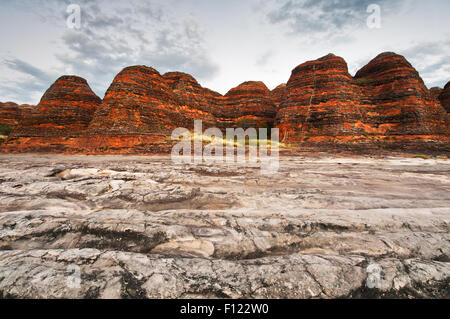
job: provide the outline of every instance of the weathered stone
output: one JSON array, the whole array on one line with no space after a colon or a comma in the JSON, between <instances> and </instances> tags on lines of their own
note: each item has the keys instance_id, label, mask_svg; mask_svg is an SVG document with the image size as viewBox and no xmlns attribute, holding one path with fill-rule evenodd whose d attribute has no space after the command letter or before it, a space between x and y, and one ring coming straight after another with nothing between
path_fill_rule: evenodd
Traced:
<instances>
[{"instance_id":1,"label":"weathered stone","mask_svg":"<svg viewBox=\"0 0 450 319\"><path fill-rule=\"evenodd\" d=\"M355 79L361 88L363 93L362 110L366 126L365 131L375 131L381 135L387 135L402 140L414 139L418 140L423 139L445 139L449 138L448 118L442 107L431 95L417 72L403 56L388 52L379 55L367 65L357 72Z\"/></svg>"},{"instance_id":2,"label":"weathered stone","mask_svg":"<svg viewBox=\"0 0 450 319\"><path fill-rule=\"evenodd\" d=\"M276 106L274 102L271 98L271 92L263 82L257 82L252 81L243 83L237 87L230 90L224 97L221 102L220 107L214 114L218 117L219 127L223 129L233 127L250 128L272 127L274 123L274 119L276 114Z\"/></svg>"},{"instance_id":3,"label":"weathered stone","mask_svg":"<svg viewBox=\"0 0 450 319\"><path fill-rule=\"evenodd\" d=\"M62 76L48 89L37 106L24 114L18 127L11 134L4 146L4 150L12 152L31 152L36 151L59 152L63 151L70 146L71 138L75 138L81 136L87 129L93 117L95 111L101 102L101 99L94 94L85 79L74 76Z\"/></svg>"},{"instance_id":4,"label":"weathered stone","mask_svg":"<svg viewBox=\"0 0 450 319\"><path fill-rule=\"evenodd\" d=\"M22 120L31 110L34 107L30 105L19 105L15 103L11 102L1 103L0 101L0 123L8 124L14 127L20 124Z\"/></svg>"},{"instance_id":5,"label":"weathered stone","mask_svg":"<svg viewBox=\"0 0 450 319\"><path fill-rule=\"evenodd\" d=\"M112 157L1 155L0 163L0 296L22 298L322 298L354 297L448 298L450 269L450 208L448 161L443 159L393 158L281 158L280 172L271 176L260 175L257 165L245 166L220 164L210 165L174 165L168 157ZM381 268L379 287L370 290L366 283L370 264ZM72 287L74 266L80 267L80 287Z\"/></svg>"},{"instance_id":6,"label":"weathered stone","mask_svg":"<svg viewBox=\"0 0 450 319\"><path fill-rule=\"evenodd\" d=\"M439 101L440 99L441 104L446 110L449 114L450 112L450 82L448 83L447 83L445 87L439 96Z\"/></svg>"},{"instance_id":7,"label":"weathered stone","mask_svg":"<svg viewBox=\"0 0 450 319\"><path fill-rule=\"evenodd\" d=\"M315 142L330 141L337 138L343 140L347 137L353 138L362 134L364 130L357 125L362 122L362 114L360 110L359 92L357 86L348 72L347 64L342 58L330 54L315 61L309 61L295 68L287 85L287 99L280 106L277 118L277 123L280 128L282 140L290 142Z\"/></svg>"}]
</instances>

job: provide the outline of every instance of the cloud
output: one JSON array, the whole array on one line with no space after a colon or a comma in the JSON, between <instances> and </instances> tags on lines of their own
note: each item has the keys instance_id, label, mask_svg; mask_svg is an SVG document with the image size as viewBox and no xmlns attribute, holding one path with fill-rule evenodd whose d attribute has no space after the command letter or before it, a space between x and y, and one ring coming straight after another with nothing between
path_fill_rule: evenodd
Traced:
<instances>
[{"instance_id":1,"label":"cloud","mask_svg":"<svg viewBox=\"0 0 450 319\"><path fill-rule=\"evenodd\" d=\"M274 53L271 49L270 51L265 52L265 53L258 57L255 63L256 66L261 67L266 66L269 62L272 57L273 57Z\"/></svg>"},{"instance_id":2,"label":"cloud","mask_svg":"<svg viewBox=\"0 0 450 319\"><path fill-rule=\"evenodd\" d=\"M441 30L448 30L448 21L442 18L448 7L448 0L437 0L431 4L416 0L255 0L241 2L236 1L158 0L75 0L2 0L0 4L0 15L7 46L0 49L0 100L14 99L18 102L36 103L51 83L63 74L74 74L86 78L94 91L101 97L118 72L129 65L148 65L164 73L168 71L183 71L191 74L202 83L224 93L237 81L244 81L250 78L263 80L274 85L286 81L292 68L298 64L332 52L349 60L349 68L353 72L382 51L394 51L404 55L418 69L428 86L443 85L450 78L449 69L449 35ZM70 3L78 3L81 8L82 25L79 31L66 27L67 7ZM368 6L373 3L380 4L382 11L382 29L370 30L366 24Z\"/></svg>"},{"instance_id":3,"label":"cloud","mask_svg":"<svg viewBox=\"0 0 450 319\"><path fill-rule=\"evenodd\" d=\"M35 79L41 81L47 81L51 80L51 74L43 71L31 65L26 62L19 59L15 59L7 60L9 59L5 60L4 61L5 65L11 69L25 74L29 75Z\"/></svg>"},{"instance_id":4,"label":"cloud","mask_svg":"<svg viewBox=\"0 0 450 319\"><path fill-rule=\"evenodd\" d=\"M443 87L450 78L450 35L447 35L445 39L441 41L427 42L416 44L404 50L400 51L400 54L404 55L418 71L427 84L429 88L436 86Z\"/></svg>"},{"instance_id":5,"label":"cloud","mask_svg":"<svg viewBox=\"0 0 450 319\"><path fill-rule=\"evenodd\" d=\"M150 65L161 72L181 70L189 73L201 80L211 78L218 71L218 67L213 63L207 52L201 28L193 16L180 17L172 17L168 12L167 8L147 2L129 2L125 4L115 1L113 6L104 2L87 3L82 6L83 26L80 31L68 30L62 38L66 46L71 52L67 55L57 54L58 59L70 68L87 76L93 76L93 87L98 91L105 91L108 77L110 82L115 74L128 65L140 64Z\"/></svg>"},{"instance_id":6,"label":"cloud","mask_svg":"<svg viewBox=\"0 0 450 319\"><path fill-rule=\"evenodd\" d=\"M20 73L22 76L14 81L9 81L5 83L2 83L0 90L1 95L6 97L10 100L17 101L22 101L26 96L25 100L30 101L37 101L40 97L50 85L52 83L56 80L57 75L56 73L46 72L20 59L3 59L3 64L10 69Z\"/></svg>"},{"instance_id":7,"label":"cloud","mask_svg":"<svg viewBox=\"0 0 450 319\"><path fill-rule=\"evenodd\" d=\"M182 71L190 73L200 80L211 79L218 71L218 67L209 55L203 36L203 31L195 17L191 15L181 16L173 16L168 8L163 5L140 1L110 1L102 0L96 1L78 0L81 10L81 30L64 28L57 40L60 49L53 51L54 57L60 66L54 68L55 73L63 74L67 73L79 75L87 79L96 93L102 96L117 73L127 66L139 64L151 66L163 73L169 71ZM58 0L29 2L29 11L39 6L38 14L48 23L59 29L64 26L68 15L66 11L69 1L62 1ZM12 70L17 70L30 76L48 80L49 73L40 73L39 69L23 61L11 61L5 65ZM26 83L21 82L17 84L22 86Z\"/></svg>"},{"instance_id":8,"label":"cloud","mask_svg":"<svg viewBox=\"0 0 450 319\"><path fill-rule=\"evenodd\" d=\"M342 36L340 32L349 30L360 27L366 27L366 23L368 15L367 8L374 3L380 5L383 13L389 12L400 4L401 0L335 0L331 1L327 0L269 0L264 2L270 9L266 11L266 16L269 22L273 24L285 24L287 27L287 32L292 35L307 34L312 37L322 37Z\"/></svg>"}]
</instances>

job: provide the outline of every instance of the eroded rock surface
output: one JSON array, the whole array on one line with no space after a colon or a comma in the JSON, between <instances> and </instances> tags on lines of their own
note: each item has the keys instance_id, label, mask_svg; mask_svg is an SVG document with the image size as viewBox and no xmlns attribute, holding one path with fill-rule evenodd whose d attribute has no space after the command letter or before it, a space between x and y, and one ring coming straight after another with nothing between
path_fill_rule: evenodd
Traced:
<instances>
[{"instance_id":1,"label":"eroded rock surface","mask_svg":"<svg viewBox=\"0 0 450 319\"><path fill-rule=\"evenodd\" d=\"M153 154L170 154L174 143L171 138L172 130L183 127L193 131L195 119L203 121L203 129L218 127L225 133L227 128L279 128L282 141L288 148L302 147L320 151L332 148L343 150L353 149L357 155L370 148L379 154L384 149L424 153L450 152L449 84L444 89L436 88L428 89L417 71L403 56L390 52L386 52L377 56L352 77L349 73L345 60L332 54L302 64L295 68L287 84L282 84L270 91L263 82L248 81L232 89L224 96L201 86L193 76L180 72L159 73L156 69L142 65L126 67L114 79L102 101L93 93L84 79L73 76L63 76L46 92L38 106L21 115L13 107L0 104L0 120L20 122L0 151L8 153L25 153L29 152L79 154L132 154L136 155Z\"/></svg>"},{"instance_id":2,"label":"eroded rock surface","mask_svg":"<svg viewBox=\"0 0 450 319\"><path fill-rule=\"evenodd\" d=\"M281 159L280 170L276 175L261 175L259 165L174 165L168 157L112 157L1 155L0 163L0 296L26 298L260 298L418 297L435 298L449 297L450 255L450 161L442 159L378 158L321 158L287 157ZM366 284L371 264L381 269L379 287L371 290ZM81 285L72 285L77 279L78 272Z\"/></svg>"},{"instance_id":3,"label":"eroded rock surface","mask_svg":"<svg viewBox=\"0 0 450 319\"><path fill-rule=\"evenodd\" d=\"M215 112L218 119L218 126L223 129L234 127L241 128L251 128L272 127L274 123L274 119L276 115L276 105L271 95L271 92L263 82L247 81L232 89L225 95L221 101L220 109Z\"/></svg>"},{"instance_id":4,"label":"eroded rock surface","mask_svg":"<svg viewBox=\"0 0 450 319\"><path fill-rule=\"evenodd\" d=\"M32 110L33 106L29 105L19 105L12 102L8 102L4 103L0 102L0 123L8 124L14 127L18 125L23 117L27 115Z\"/></svg>"},{"instance_id":5,"label":"eroded rock surface","mask_svg":"<svg viewBox=\"0 0 450 319\"><path fill-rule=\"evenodd\" d=\"M437 92L428 90L419 74L403 56L390 52L386 52L379 55L356 73L355 77L350 76L345 60L332 54L302 64L295 68L287 85L287 97L282 103L276 119L284 141L296 143L300 142L317 144L322 143L374 143L381 141L400 147L412 142L441 141L448 143L448 117L442 105L445 105L445 90L441 94L441 104L436 97Z\"/></svg>"},{"instance_id":6,"label":"eroded rock surface","mask_svg":"<svg viewBox=\"0 0 450 319\"><path fill-rule=\"evenodd\" d=\"M445 108L448 113L450 113L450 82L448 82L445 87L440 94L439 99L443 107Z\"/></svg>"},{"instance_id":7,"label":"eroded rock surface","mask_svg":"<svg viewBox=\"0 0 450 319\"><path fill-rule=\"evenodd\" d=\"M4 151L9 152L31 152L35 151L46 152L62 152L71 147L71 140L80 136L85 133L101 100L91 89L85 79L75 76L62 76L46 91L38 105L21 114L17 128L10 135L4 146Z\"/></svg>"}]
</instances>

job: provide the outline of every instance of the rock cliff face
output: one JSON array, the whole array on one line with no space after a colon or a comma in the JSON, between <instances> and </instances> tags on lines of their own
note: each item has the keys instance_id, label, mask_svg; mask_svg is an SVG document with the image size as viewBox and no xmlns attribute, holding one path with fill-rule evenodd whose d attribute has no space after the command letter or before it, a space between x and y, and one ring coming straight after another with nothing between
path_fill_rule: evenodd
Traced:
<instances>
[{"instance_id":1,"label":"rock cliff face","mask_svg":"<svg viewBox=\"0 0 450 319\"><path fill-rule=\"evenodd\" d=\"M277 111L275 102L272 100L270 91L263 82L248 81L230 90L221 101L219 112L215 113L218 118L219 128L241 127L245 129L251 127L257 128L264 127L272 127L274 123L274 119Z\"/></svg>"},{"instance_id":2,"label":"rock cliff face","mask_svg":"<svg viewBox=\"0 0 450 319\"><path fill-rule=\"evenodd\" d=\"M277 108L281 105L282 102L284 102L287 96L287 91L286 84L282 84L278 86L270 93L271 97Z\"/></svg>"},{"instance_id":3,"label":"rock cliff face","mask_svg":"<svg viewBox=\"0 0 450 319\"><path fill-rule=\"evenodd\" d=\"M440 95L443 91L443 89L439 87L434 87L429 90L429 91L432 97L438 101L439 101L439 97Z\"/></svg>"},{"instance_id":4,"label":"rock cliff face","mask_svg":"<svg viewBox=\"0 0 450 319\"><path fill-rule=\"evenodd\" d=\"M309 61L295 68L287 85L287 98L280 106L277 118L282 137L285 141L296 142L319 142L325 140L347 136L352 137L362 134L363 130L356 124L361 122L362 116L360 109L360 100L358 87L348 72L347 63L341 58L330 54L315 61Z\"/></svg>"},{"instance_id":5,"label":"rock cliff face","mask_svg":"<svg viewBox=\"0 0 450 319\"><path fill-rule=\"evenodd\" d=\"M217 123L215 116L213 114L220 108L219 103L222 96L218 93L203 87L189 74L178 72L171 72L163 75L163 77L172 89L175 96L177 104L181 107L181 111L189 121L187 123L183 123L183 127L192 128L194 120L202 120L204 127L214 127Z\"/></svg>"},{"instance_id":6,"label":"rock cliff face","mask_svg":"<svg viewBox=\"0 0 450 319\"><path fill-rule=\"evenodd\" d=\"M4 123L12 126L16 126L21 123L21 119L28 113L32 111L33 106L27 105L19 105L12 102L8 102L4 103L0 102L0 123Z\"/></svg>"},{"instance_id":7,"label":"rock cliff face","mask_svg":"<svg viewBox=\"0 0 450 319\"><path fill-rule=\"evenodd\" d=\"M84 152L101 153L169 153L171 149L170 135L174 129L180 127L193 129L195 120L202 120L204 129L211 127L218 127L224 129L230 127L253 127L272 126L276 113L276 106L272 99L270 90L261 82L247 82L230 91L227 95L223 96L218 93L202 87L193 77L187 74L178 72L172 72L162 75L154 69L143 66L133 66L125 69L117 76L108 90L102 103L95 114L88 130L87 137L79 139L74 147Z\"/></svg>"},{"instance_id":8,"label":"rock cliff face","mask_svg":"<svg viewBox=\"0 0 450 319\"><path fill-rule=\"evenodd\" d=\"M93 93L85 79L75 76L62 76L46 91L39 104L23 115L20 125L12 132L9 139L5 144L5 149L12 151L62 151L72 138L78 137L85 133L96 109L101 104L101 99Z\"/></svg>"},{"instance_id":9,"label":"rock cliff face","mask_svg":"<svg viewBox=\"0 0 450 319\"><path fill-rule=\"evenodd\" d=\"M283 84L270 91L263 82L250 81L230 90L225 96L203 87L188 73L172 72L162 75L155 69L144 66L133 66L124 69L116 76L102 102L91 90L85 80L74 76L66 76L59 78L45 94L38 106L21 113L16 104L2 104L0 110L4 119L14 124L20 123L3 147L3 151L16 152L32 151L80 153L170 153L172 142L170 138L173 129L180 127L193 129L194 120L203 120L203 128L217 127L221 129L241 127L279 127L282 141L296 146L320 145L376 145L381 142L403 147L409 143L437 142L448 146L450 140L449 109L449 84L443 89L435 88L428 90L417 72L405 58L394 53L387 52L379 55L352 77L343 58L331 54L314 61L304 63L295 68L287 84Z\"/></svg>"},{"instance_id":10,"label":"rock cliff face","mask_svg":"<svg viewBox=\"0 0 450 319\"><path fill-rule=\"evenodd\" d=\"M418 73L404 57L393 53L383 53L378 56L356 74L355 79L362 91L362 99L364 123L368 132L374 131L379 135L392 136L402 139L439 138L438 136L450 133L446 126L448 120L442 107L432 96L424 84Z\"/></svg>"},{"instance_id":11,"label":"rock cliff face","mask_svg":"<svg viewBox=\"0 0 450 319\"><path fill-rule=\"evenodd\" d=\"M439 97L439 99L442 105L449 114L450 112L450 82L448 82L445 87L443 91L441 93Z\"/></svg>"},{"instance_id":12,"label":"rock cliff face","mask_svg":"<svg viewBox=\"0 0 450 319\"><path fill-rule=\"evenodd\" d=\"M178 127L193 128L194 120L203 120L205 127L214 126L216 121L211 112L218 93L202 88L194 78L188 74L175 72L162 75L154 69L146 66L134 66L126 68L118 74L109 88L101 105L96 112L87 133L88 136L79 140L76 147L86 152L103 153L164 153L170 151L168 140L173 130Z\"/></svg>"},{"instance_id":13,"label":"rock cliff face","mask_svg":"<svg viewBox=\"0 0 450 319\"><path fill-rule=\"evenodd\" d=\"M117 75L107 91L102 103L96 112L89 128L89 133L120 135L134 135L154 133L163 134L167 134L174 125L178 116L174 115L176 100L174 94L169 86L158 72L152 68L141 66L132 66L124 69Z\"/></svg>"},{"instance_id":14,"label":"rock cliff face","mask_svg":"<svg viewBox=\"0 0 450 319\"><path fill-rule=\"evenodd\" d=\"M320 59L302 64L295 69L287 85L287 99L281 104L277 119L283 140L293 142L365 142L377 139L392 141L448 140L449 135L447 115L441 106L426 87L416 70L402 56L392 53L382 53L359 71L353 79L349 73L344 60L331 54Z\"/></svg>"}]
</instances>

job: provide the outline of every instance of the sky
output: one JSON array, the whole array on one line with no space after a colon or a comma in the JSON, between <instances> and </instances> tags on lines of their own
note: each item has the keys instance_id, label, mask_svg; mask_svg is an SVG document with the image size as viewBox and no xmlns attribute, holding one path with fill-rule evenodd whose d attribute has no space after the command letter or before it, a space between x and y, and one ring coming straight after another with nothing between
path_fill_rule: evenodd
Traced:
<instances>
[{"instance_id":1,"label":"sky","mask_svg":"<svg viewBox=\"0 0 450 319\"><path fill-rule=\"evenodd\" d=\"M352 75L377 55L386 51L392 51L405 56L418 71L429 88L436 86L443 87L450 79L450 0L197 0L4 0L0 0L0 102L13 101L17 103L37 104L47 88L61 75L77 75L86 79L95 93L102 98L114 78L123 68L133 65L145 65L155 68L162 74L169 71L179 71L191 74L204 86L224 94L244 81L262 81L271 89L288 81L293 68L302 63L333 53L346 59ZM78 5L80 10L79 20L75 18L72 4ZM80 21L79 28L73 27L75 21ZM372 10L374 4L380 12Z\"/></svg>"}]
</instances>

